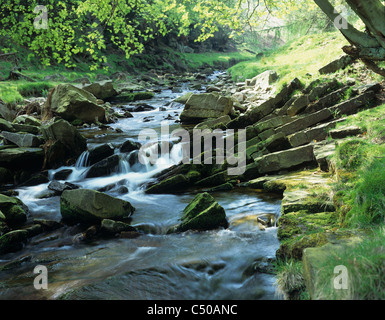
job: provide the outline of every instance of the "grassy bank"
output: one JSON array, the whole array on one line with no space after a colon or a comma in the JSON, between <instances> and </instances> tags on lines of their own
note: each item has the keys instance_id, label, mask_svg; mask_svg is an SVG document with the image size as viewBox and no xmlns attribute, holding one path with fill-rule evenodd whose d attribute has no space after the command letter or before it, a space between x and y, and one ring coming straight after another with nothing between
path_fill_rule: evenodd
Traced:
<instances>
[{"instance_id":1,"label":"grassy bank","mask_svg":"<svg viewBox=\"0 0 385 320\"><path fill-rule=\"evenodd\" d=\"M344 54L341 48L348 44L340 32L332 32L330 33L316 34L304 36L285 45L273 51L265 52L263 56L237 64L229 69L234 81L243 81L246 79L250 79L259 74L267 70L274 70L279 74L280 78L276 86L279 87L297 77L304 83L308 84L314 80L326 77L321 75L317 72L320 68L335 60ZM348 67L346 73L354 77L355 70Z\"/></svg>"}]
</instances>

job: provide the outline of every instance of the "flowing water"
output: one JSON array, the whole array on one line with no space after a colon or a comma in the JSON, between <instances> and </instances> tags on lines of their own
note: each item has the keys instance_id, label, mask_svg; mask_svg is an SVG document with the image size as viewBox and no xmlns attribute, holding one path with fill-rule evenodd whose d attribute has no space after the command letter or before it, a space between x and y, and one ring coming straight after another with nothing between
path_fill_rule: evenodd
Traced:
<instances>
[{"instance_id":1,"label":"flowing water","mask_svg":"<svg viewBox=\"0 0 385 320\"><path fill-rule=\"evenodd\" d=\"M161 156L155 165L145 165L129 160L131 155L120 154L121 160L117 169L110 176L87 179L83 178L88 169L88 152L82 153L74 167L64 167L50 171L50 179L57 172L64 169L73 169L72 174L65 180L83 188L96 189L109 186L107 194L129 201L136 208L131 223L147 233L135 239L119 239L99 240L86 244L78 241L77 235L81 232L78 226L66 226L48 234L39 235L31 239L22 251L1 256L0 266L6 266L0 273L0 299L53 299L65 297L71 299L244 299L276 299L273 275L257 272L254 267L274 257L279 245L275 227L261 231L255 219L259 214L270 213L278 217L280 212L280 199L272 195L258 193L254 190L239 188L232 191L211 193L224 208L230 225L228 229L202 232L188 232L177 234L167 234L167 230L178 223L184 208L195 196L195 192L187 192L175 195L150 195L143 192L142 184L151 181L155 174L179 162L182 158L181 144L174 143L169 157ZM146 103L156 108L152 111L135 112L133 118L119 120L112 128L119 128L120 132L92 128L81 130L88 139L89 148L106 143L117 146L129 138L137 140L140 129L150 128L160 132L161 123L170 125L170 130L180 127L175 121L164 119L170 115L177 118L184 106L169 102L184 93L173 93L169 90L164 90ZM30 208L30 218L42 218L60 221L59 197L40 199L41 193L47 191L48 184L18 189L19 197ZM48 267L48 290L35 290L33 285L34 269L38 264ZM189 90L187 83L182 86L183 91ZM120 191L122 186L127 188L123 195ZM218 72L211 79L218 77Z\"/></svg>"}]
</instances>

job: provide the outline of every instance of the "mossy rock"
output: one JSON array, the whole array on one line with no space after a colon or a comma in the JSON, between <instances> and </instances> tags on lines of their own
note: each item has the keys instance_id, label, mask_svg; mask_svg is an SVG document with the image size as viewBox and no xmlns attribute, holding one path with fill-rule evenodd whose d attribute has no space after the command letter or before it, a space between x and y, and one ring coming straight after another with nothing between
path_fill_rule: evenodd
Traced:
<instances>
[{"instance_id":1,"label":"mossy rock","mask_svg":"<svg viewBox=\"0 0 385 320\"><path fill-rule=\"evenodd\" d=\"M229 180L229 178L226 171L222 171L196 182L196 185L199 186L210 187L217 186L221 185L225 183Z\"/></svg>"},{"instance_id":2,"label":"mossy rock","mask_svg":"<svg viewBox=\"0 0 385 320\"><path fill-rule=\"evenodd\" d=\"M189 230L209 230L218 228L223 227L228 228L228 222L226 218L225 210L220 206L210 194L206 193L200 193L194 198L184 210L183 215L181 219L182 223L176 228L177 232L183 232Z\"/></svg>"},{"instance_id":3,"label":"mossy rock","mask_svg":"<svg viewBox=\"0 0 385 320\"><path fill-rule=\"evenodd\" d=\"M180 190L180 188L186 187L188 184L188 180L185 175L181 174L177 174L177 175L170 178L164 180L150 187L146 190L146 193L153 194L169 193L172 192Z\"/></svg>"},{"instance_id":4,"label":"mossy rock","mask_svg":"<svg viewBox=\"0 0 385 320\"><path fill-rule=\"evenodd\" d=\"M15 252L20 250L23 248L23 244L27 239L28 235L28 231L24 230L15 230L17 231L12 231L7 233L0 237L0 254L3 254L11 252Z\"/></svg>"},{"instance_id":5,"label":"mossy rock","mask_svg":"<svg viewBox=\"0 0 385 320\"><path fill-rule=\"evenodd\" d=\"M24 224L26 221L27 216L26 215L28 209L23 202L19 199L14 197L10 197L0 194L0 209L3 214L5 218L5 222L11 227L18 227Z\"/></svg>"},{"instance_id":6,"label":"mossy rock","mask_svg":"<svg viewBox=\"0 0 385 320\"><path fill-rule=\"evenodd\" d=\"M280 247L276 253L277 259L284 260L294 259L295 260L301 260L303 255L303 250L307 248L311 248L318 247L325 245L328 241L327 236L322 232L318 233L315 233L297 237L296 238L285 241L282 242Z\"/></svg>"},{"instance_id":7,"label":"mossy rock","mask_svg":"<svg viewBox=\"0 0 385 320\"><path fill-rule=\"evenodd\" d=\"M305 210L301 210L301 211L289 213L285 215L280 217L277 223L278 227L278 238L281 240L289 239L296 235L312 232L330 231L338 226L338 214L335 212L328 212L312 213Z\"/></svg>"}]
</instances>

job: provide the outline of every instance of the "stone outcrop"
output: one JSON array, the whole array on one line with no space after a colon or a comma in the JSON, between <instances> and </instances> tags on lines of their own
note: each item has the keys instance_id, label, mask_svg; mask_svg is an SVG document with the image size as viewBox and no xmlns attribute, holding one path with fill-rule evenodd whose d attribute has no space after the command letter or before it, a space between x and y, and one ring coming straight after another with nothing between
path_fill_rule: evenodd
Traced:
<instances>
[{"instance_id":1,"label":"stone outcrop","mask_svg":"<svg viewBox=\"0 0 385 320\"><path fill-rule=\"evenodd\" d=\"M212 93L206 93L204 94L193 94L187 101L184 109L180 116L180 120L183 122L190 122L194 123L211 118L217 118L228 115L231 113L233 106L233 101L229 98Z\"/></svg>"}]
</instances>

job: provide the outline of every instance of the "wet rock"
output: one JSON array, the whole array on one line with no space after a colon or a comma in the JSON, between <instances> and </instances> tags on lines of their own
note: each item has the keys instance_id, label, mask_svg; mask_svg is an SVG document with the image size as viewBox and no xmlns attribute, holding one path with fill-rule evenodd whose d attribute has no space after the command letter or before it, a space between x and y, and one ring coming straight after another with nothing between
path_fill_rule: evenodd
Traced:
<instances>
[{"instance_id":1,"label":"wet rock","mask_svg":"<svg viewBox=\"0 0 385 320\"><path fill-rule=\"evenodd\" d=\"M119 155L113 155L91 166L87 172L85 177L87 178L91 178L105 176L110 174L115 171L119 164L120 160L120 159Z\"/></svg>"},{"instance_id":2,"label":"wet rock","mask_svg":"<svg viewBox=\"0 0 385 320\"><path fill-rule=\"evenodd\" d=\"M64 119L68 121L73 121L77 119L87 123L100 122L105 122L105 109L98 104L97 98L90 93L86 91L69 84L60 84L53 90L50 107L54 114L61 116Z\"/></svg>"},{"instance_id":3,"label":"wet rock","mask_svg":"<svg viewBox=\"0 0 385 320\"><path fill-rule=\"evenodd\" d=\"M79 187L73 184L67 182L63 183L57 182L59 181L54 180L48 185L48 189L55 192L55 195L60 195L66 190L74 190L79 188Z\"/></svg>"},{"instance_id":4,"label":"wet rock","mask_svg":"<svg viewBox=\"0 0 385 320\"><path fill-rule=\"evenodd\" d=\"M126 223L121 222L108 219L103 219L101 223L101 227L102 231L103 231L110 234L115 234L128 231L135 232L136 230L135 228Z\"/></svg>"},{"instance_id":5,"label":"wet rock","mask_svg":"<svg viewBox=\"0 0 385 320\"><path fill-rule=\"evenodd\" d=\"M119 199L97 191L85 189L78 189L76 190L67 190L63 192L60 201L60 208L63 221L68 224L84 223L89 224L102 221L103 219L118 220L123 220L130 217L135 209L129 202Z\"/></svg>"},{"instance_id":6,"label":"wet rock","mask_svg":"<svg viewBox=\"0 0 385 320\"><path fill-rule=\"evenodd\" d=\"M111 156L114 154L114 149L108 144L104 144L99 146L98 146L90 150L89 149L88 161L91 166L98 162L102 161L102 160Z\"/></svg>"},{"instance_id":7,"label":"wet rock","mask_svg":"<svg viewBox=\"0 0 385 320\"><path fill-rule=\"evenodd\" d=\"M42 139L32 134L26 133L14 133L6 131L2 131L1 135L5 138L8 143L11 143L16 145L19 147L28 147L26 148L33 147L37 147L44 143Z\"/></svg>"},{"instance_id":8,"label":"wet rock","mask_svg":"<svg viewBox=\"0 0 385 320\"><path fill-rule=\"evenodd\" d=\"M233 101L229 98L212 93L207 93L203 94L193 94L188 100L183 111L180 116L180 120L183 122L197 122L205 119L212 118L216 118L230 114L233 108Z\"/></svg>"},{"instance_id":9,"label":"wet rock","mask_svg":"<svg viewBox=\"0 0 385 320\"><path fill-rule=\"evenodd\" d=\"M87 142L85 138L79 133L77 129L68 122L62 119L57 120L54 118L42 126L42 132L43 136L46 141L51 141L58 142L55 146L55 142L51 147L52 150L48 151L53 153L57 152L59 153L58 157L62 156L60 155L61 151L65 153L64 156L67 159L72 156L77 158L81 153L87 149ZM61 148L64 147L64 150ZM51 156L54 157L54 154Z\"/></svg>"},{"instance_id":10,"label":"wet rock","mask_svg":"<svg viewBox=\"0 0 385 320\"><path fill-rule=\"evenodd\" d=\"M16 230L7 233L0 237L0 254L3 254L11 252L15 252L21 250L28 237L28 232L25 230Z\"/></svg>"},{"instance_id":11,"label":"wet rock","mask_svg":"<svg viewBox=\"0 0 385 320\"><path fill-rule=\"evenodd\" d=\"M210 194L206 193L201 193L196 196L183 211L182 222L176 229L177 232L183 232L189 230L209 230L218 228L222 227L227 228L228 226L228 222L226 218L225 210L220 206Z\"/></svg>"},{"instance_id":12,"label":"wet rock","mask_svg":"<svg viewBox=\"0 0 385 320\"><path fill-rule=\"evenodd\" d=\"M115 89L111 80L106 80L104 81L96 82L89 85L83 86L83 88L82 89L89 92L97 98L103 100L108 99L114 97L118 95L118 93Z\"/></svg>"},{"instance_id":13,"label":"wet rock","mask_svg":"<svg viewBox=\"0 0 385 320\"><path fill-rule=\"evenodd\" d=\"M20 186L34 186L45 183L49 182L49 180L46 173L37 173L39 174L35 174L24 182L21 183Z\"/></svg>"},{"instance_id":14,"label":"wet rock","mask_svg":"<svg viewBox=\"0 0 385 320\"><path fill-rule=\"evenodd\" d=\"M30 133L31 134L37 135L41 134L41 130L40 127L32 125L22 124L12 124L13 127L16 132ZM11 131L13 131L12 129Z\"/></svg>"},{"instance_id":15,"label":"wet rock","mask_svg":"<svg viewBox=\"0 0 385 320\"><path fill-rule=\"evenodd\" d=\"M59 171L54 174L54 179L57 180L65 180L72 174L73 170L71 169L64 169Z\"/></svg>"}]
</instances>

